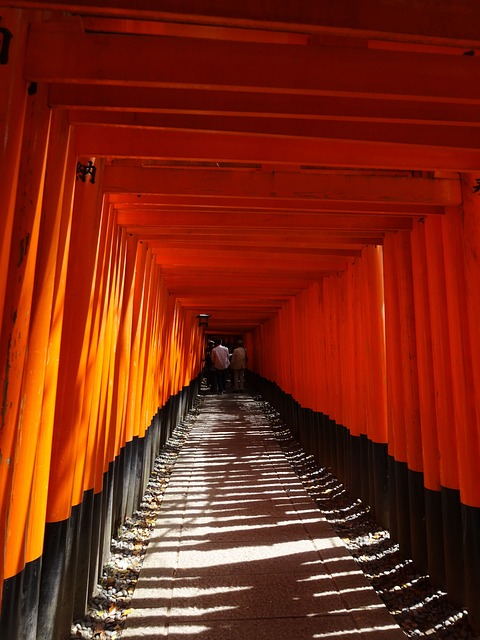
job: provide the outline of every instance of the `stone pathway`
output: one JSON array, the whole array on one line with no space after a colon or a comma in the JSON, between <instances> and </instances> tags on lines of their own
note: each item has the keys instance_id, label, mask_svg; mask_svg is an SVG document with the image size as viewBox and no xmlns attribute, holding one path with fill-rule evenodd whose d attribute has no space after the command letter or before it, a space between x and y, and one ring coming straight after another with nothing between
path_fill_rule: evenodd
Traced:
<instances>
[{"instance_id":1,"label":"stone pathway","mask_svg":"<svg viewBox=\"0 0 480 640\"><path fill-rule=\"evenodd\" d=\"M228 394L222 396L207 396L174 466L131 603L122 640L197 638L201 640L264 640L322 638L401 640L405 636L328 522L324 518L287 460L259 403L247 396Z\"/></svg>"}]
</instances>

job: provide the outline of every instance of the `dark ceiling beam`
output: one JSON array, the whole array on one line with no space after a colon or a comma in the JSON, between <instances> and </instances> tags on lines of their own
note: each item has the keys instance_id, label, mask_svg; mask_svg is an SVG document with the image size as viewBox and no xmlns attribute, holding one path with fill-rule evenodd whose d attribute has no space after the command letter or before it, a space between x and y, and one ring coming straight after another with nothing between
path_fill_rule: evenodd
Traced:
<instances>
[{"instance_id":1,"label":"dark ceiling beam","mask_svg":"<svg viewBox=\"0 0 480 640\"><path fill-rule=\"evenodd\" d=\"M272 118L272 119L235 116L214 116L175 114L151 114L124 113L109 111L81 111L81 117L74 117L80 112L74 111L71 115L72 123L108 125L120 127L128 127L135 131L141 128L149 129L164 129L186 131L222 132L236 134L253 134L269 136L293 136L298 138L347 140L351 141L366 140L373 142L411 144L427 146L436 145L440 140L443 147L470 148L480 145L480 126L470 126L460 125L448 127L444 124L374 122L370 121L361 124L343 119L317 120Z\"/></svg>"},{"instance_id":2,"label":"dark ceiling beam","mask_svg":"<svg viewBox=\"0 0 480 640\"><path fill-rule=\"evenodd\" d=\"M237 199L246 206L274 206L290 208L294 207L319 208L340 206L338 202L349 201L362 208L362 203L391 206L399 212L407 203L413 205L456 206L462 202L460 182L457 176L448 177L416 176L410 172L386 174L378 173L286 171L273 171L222 169L188 168L178 169L153 167L138 167L106 166L102 180L103 191L109 193L122 192L117 201L129 193L136 195L130 201L140 204L149 201L144 197L139 199L138 194L177 195L183 198L182 202L189 203L185 196L195 196L195 203L225 206L237 205ZM156 197L155 201L168 203L176 200ZM197 200L198 196L207 197L209 200ZM223 196L221 202L214 199Z\"/></svg>"},{"instance_id":3,"label":"dark ceiling beam","mask_svg":"<svg viewBox=\"0 0 480 640\"><path fill-rule=\"evenodd\" d=\"M285 165L311 165L321 167L387 170L401 170L467 172L477 171L480 164L480 148L474 145L461 147L450 147L439 142L430 144L407 144L400 142L390 143L366 140L296 138L282 135L269 136L254 134L240 134L216 132L145 129L96 125L77 125L76 155L82 156L169 160L183 161L234 162Z\"/></svg>"},{"instance_id":4,"label":"dark ceiling beam","mask_svg":"<svg viewBox=\"0 0 480 640\"><path fill-rule=\"evenodd\" d=\"M114 85L82 84L54 84L49 86L49 104L53 107L70 109L72 121L84 121L91 116L90 111L110 111L144 113L184 114L193 115L238 116L262 118L302 118L308 120L346 120L361 123L373 121L394 123L433 124L459 126L471 125L480 126L478 105L452 102L436 102L434 109L429 102L404 100L398 95L394 99L371 98L367 97L298 95L270 93L247 93L239 91L220 92L197 89L180 89L152 87L137 87L134 92L128 87Z\"/></svg>"},{"instance_id":5,"label":"dark ceiling beam","mask_svg":"<svg viewBox=\"0 0 480 640\"><path fill-rule=\"evenodd\" d=\"M85 33L80 20L57 22L40 22L32 24L28 39L24 69L27 81L54 83L59 82L110 85L182 88L306 95L336 95L356 97L397 98L434 102L452 101L457 103L480 104L480 60L473 56L430 54L379 50L362 47L356 48L288 45L170 37L159 37Z\"/></svg>"},{"instance_id":6,"label":"dark ceiling beam","mask_svg":"<svg viewBox=\"0 0 480 640\"><path fill-rule=\"evenodd\" d=\"M232 234L226 233L219 235L197 237L188 232L167 235L160 232L153 233L142 231L140 237L152 246L156 243L172 248L190 248L195 251L197 247L209 247L218 246L219 242L239 250L256 247L261 247L267 250L274 247L295 248L302 250L314 249L321 251L345 251L346 253L357 252L359 248L366 244L383 244L383 237L379 234L375 236L360 236L356 238L349 238L347 242L343 237L317 238L312 236L310 230L303 238L293 237L280 238L271 232L262 236L257 233L253 233L249 236L244 233L239 232Z\"/></svg>"},{"instance_id":7,"label":"dark ceiling beam","mask_svg":"<svg viewBox=\"0 0 480 640\"><path fill-rule=\"evenodd\" d=\"M260 214L247 212L235 214L212 213L207 215L198 215L194 213L182 212L173 213L138 212L133 208L129 211L119 211L117 215L118 224L137 231L148 230L149 226L196 228L207 229L211 227L224 228L255 229L259 232L268 232L269 228L280 229L290 229L346 231L350 235L354 229L362 232L381 231L396 231L400 229L411 229L413 224L412 218L408 216L354 215L333 215L313 213Z\"/></svg>"},{"instance_id":8,"label":"dark ceiling beam","mask_svg":"<svg viewBox=\"0 0 480 640\"><path fill-rule=\"evenodd\" d=\"M285 255L286 251L256 251L244 252L240 254L220 249L208 249L194 253L189 250L169 250L162 248L153 248L152 252L157 258L157 262L161 264L188 265L202 267L209 264L214 259L219 269L229 268L230 264L239 267L249 266L253 260L257 269L280 271L291 271L315 268L324 271L341 271L346 268L348 256L344 256L313 254L303 254L298 252L290 256Z\"/></svg>"},{"instance_id":9,"label":"dark ceiling beam","mask_svg":"<svg viewBox=\"0 0 480 640\"><path fill-rule=\"evenodd\" d=\"M260 3L256 0L205 0L201 2L197 0L164 0L160 3L156 0L54 0L7 0L4 5L10 7L65 11L120 18L147 19L211 25L268 29L279 31L296 31L310 33L378 38L397 41L473 46L480 45L478 26L480 19L480 8L477 0L457 0L451 3L442 0L414 3L409 0L344 0L340 3L313 2L309 0L297 0L293 2L278 2Z\"/></svg>"}]
</instances>

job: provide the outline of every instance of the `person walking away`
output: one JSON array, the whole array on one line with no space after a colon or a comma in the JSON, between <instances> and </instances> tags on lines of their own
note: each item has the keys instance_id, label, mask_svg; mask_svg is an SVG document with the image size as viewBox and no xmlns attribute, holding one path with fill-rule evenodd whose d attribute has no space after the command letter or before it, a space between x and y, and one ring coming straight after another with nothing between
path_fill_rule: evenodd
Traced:
<instances>
[{"instance_id":1,"label":"person walking away","mask_svg":"<svg viewBox=\"0 0 480 640\"><path fill-rule=\"evenodd\" d=\"M211 354L214 347L214 341L209 338L207 345L205 356L204 377L205 375L207 385L210 390L213 391L215 390L214 377L214 368Z\"/></svg>"},{"instance_id":2,"label":"person walking away","mask_svg":"<svg viewBox=\"0 0 480 640\"><path fill-rule=\"evenodd\" d=\"M233 375L233 392L244 392L245 370L246 364L248 360L246 350L243 346L243 341L238 339L236 348L233 351L231 359L231 368Z\"/></svg>"},{"instance_id":3,"label":"person walking away","mask_svg":"<svg viewBox=\"0 0 480 640\"><path fill-rule=\"evenodd\" d=\"M217 339L214 348L211 353L212 361L215 371L216 392L224 394L227 369L230 365L229 354L228 348L222 344L222 339Z\"/></svg>"}]
</instances>

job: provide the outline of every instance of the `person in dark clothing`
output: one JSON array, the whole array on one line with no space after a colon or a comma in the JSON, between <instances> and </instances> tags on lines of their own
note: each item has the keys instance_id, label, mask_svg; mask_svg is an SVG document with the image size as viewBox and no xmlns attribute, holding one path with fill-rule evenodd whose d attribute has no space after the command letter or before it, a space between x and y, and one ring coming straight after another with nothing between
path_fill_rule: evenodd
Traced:
<instances>
[{"instance_id":1,"label":"person in dark clothing","mask_svg":"<svg viewBox=\"0 0 480 640\"><path fill-rule=\"evenodd\" d=\"M214 345L214 341L210 339L207 344L205 355L204 368L204 374L208 388L214 392L214 368L211 355Z\"/></svg>"},{"instance_id":2,"label":"person in dark clothing","mask_svg":"<svg viewBox=\"0 0 480 640\"><path fill-rule=\"evenodd\" d=\"M233 392L244 392L245 371L246 363L248 359L246 350L243 345L243 341L239 339L236 347L233 351L231 359L231 367L233 379Z\"/></svg>"}]
</instances>

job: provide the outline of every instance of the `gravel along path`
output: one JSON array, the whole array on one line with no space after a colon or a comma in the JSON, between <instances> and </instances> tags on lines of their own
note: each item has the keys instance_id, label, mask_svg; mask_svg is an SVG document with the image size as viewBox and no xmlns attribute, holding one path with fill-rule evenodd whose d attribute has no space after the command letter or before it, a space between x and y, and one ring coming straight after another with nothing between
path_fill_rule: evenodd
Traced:
<instances>
[{"instance_id":1,"label":"gravel along path","mask_svg":"<svg viewBox=\"0 0 480 640\"><path fill-rule=\"evenodd\" d=\"M109 561L103 568L103 573L95 594L89 601L86 615L72 624L70 639L82 639L108 640L120 638L130 609L130 604L143 562L149 541L159 515L164 493L179 453L198 415L199 400L196 405L176 428L157 457L146 490L139 507L120 529L117 537L112 540Z\"/></svg>"},{"instance_id":2,"label":"gravel along path","mask_svg":"<svg viewBox=\"0 0 480 640\"><path fill-rule=\"evenodd\" d=\"M369 510L360 500L351 498L341 483L325 468L318 467L312 456L308 456L294 439L274 408L258 396L254 401L260 417L270 425L287 459L324 516L342 540L407 637L446 640L480 640L469 627L467 613L454 607L448 600L445 593L432 587L427 576L416 571L412 561L401 557L398 547L390 538L389 533L377 524L369 514ZM79 638L101 640L120 638L130 609L130 601L135 588L151 534L154 528L169 479L179 452L195 421L201 407L201 395L197 404L176 429L158 456L140 507L123 525L111 545L111 557L104 569L96 594L90 601L85 617L73 622L70 640Z\"/></svg>"},{"instance_id":3,"label":"gravel along path","mask_svg":"<svg viewBox=\"0 0 480 640\"><path fill-rule=\"evenodd\" d=\"M313 457L306 454L296 441L294 441L288 428L282 423L278 413L268 403L263 402L263 409L287 459L326 519L343 541L365 575L407 637L449 640L479 640L480 636L474 634L468 624L467 612L457 608L449 602L445 593L433 587L428 576L415 570L412 561L401 556L398 545L391 540L388 531L384 530L369 514L369 508L360 501L348 495L344 485L325 468L318 467Z\"/></svg>"}]
</instances>

